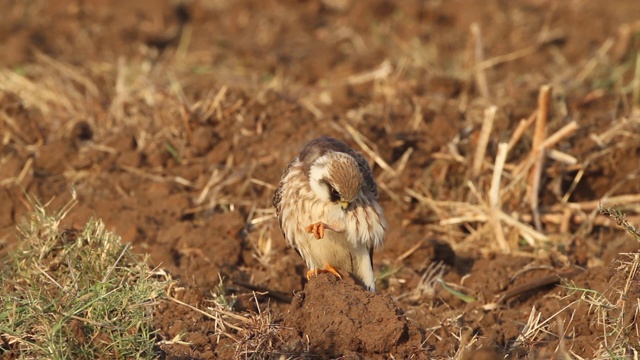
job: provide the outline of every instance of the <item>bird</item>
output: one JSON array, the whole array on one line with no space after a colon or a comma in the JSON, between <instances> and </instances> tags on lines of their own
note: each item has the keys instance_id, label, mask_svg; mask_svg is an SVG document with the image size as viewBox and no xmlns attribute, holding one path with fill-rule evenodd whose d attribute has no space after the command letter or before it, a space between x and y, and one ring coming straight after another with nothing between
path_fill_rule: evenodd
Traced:
<instances>
[{"instance_id":1,"label":"bird","mask_svg":"<svg viewBox=\"0 0 640 360\"><path fill-rule=\"evenodd\" d=\"M338 270L347 271L369 291L375 292L375 279L373 271L373 251L383 246L387 224L383 210L378 201L378 189L370 167L364 156L339 139L326 136L311 140L286 167L272 199L281 231L288 245L295 249L305 262L308 268L306 275L307 280L321 273L333 273L338 279L343 278Z\"/></svg>"}]
</instances>

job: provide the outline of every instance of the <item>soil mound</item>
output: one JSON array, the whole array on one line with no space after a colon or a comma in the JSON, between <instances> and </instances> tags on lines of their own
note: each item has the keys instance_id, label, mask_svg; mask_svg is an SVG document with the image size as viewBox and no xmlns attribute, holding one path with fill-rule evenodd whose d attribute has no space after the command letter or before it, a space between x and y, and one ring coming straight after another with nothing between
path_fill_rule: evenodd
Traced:
<instances>
[{"instance_id":1,"label":"soil mound","mask_svg":"<svg viewBox=\"0 0 640 360\"><path fill-rule=\"evenodd\" d=\"M295 295L291 306L284 319L282 328L283 338L288 340L283 350L295 352L308 352L313 354L331 357L345 356L357 358L363 356L367 358L378 358L390 353L401 356L416 355L424 337L423 332L413 323L407 320L402 311L389 295L380 295L371 293L355 282L351 276L341 272L343 279L338 279L330 274L321 274L308 282L303 290Z\"/></svg>"}]
</instances>

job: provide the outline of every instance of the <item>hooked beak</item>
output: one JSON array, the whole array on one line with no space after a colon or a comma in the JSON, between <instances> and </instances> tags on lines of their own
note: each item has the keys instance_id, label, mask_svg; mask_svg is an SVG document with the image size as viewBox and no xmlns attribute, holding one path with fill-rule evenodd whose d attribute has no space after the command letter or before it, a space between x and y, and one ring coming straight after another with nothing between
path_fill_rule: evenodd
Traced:
<instances>
[{"instance_id":1,"label":"hooked beak","mask_svg":"<svg viewBox=\"0 0 640 360\"><path fill-rule=\"evenodd\" d=\"M339 201L339 203L343 210L345 210L349 207L350 203L346 201Z\"/></svg>"}]
</instances>

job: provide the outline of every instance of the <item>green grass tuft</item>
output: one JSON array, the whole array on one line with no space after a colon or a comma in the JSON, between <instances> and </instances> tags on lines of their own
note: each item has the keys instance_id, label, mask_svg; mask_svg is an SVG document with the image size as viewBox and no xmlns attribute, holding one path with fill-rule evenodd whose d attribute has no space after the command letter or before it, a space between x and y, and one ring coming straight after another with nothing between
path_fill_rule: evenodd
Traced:
<instances>
[{"instance_id":1,"label":"green grass tuft","mask_svg":"<svg viewBox=\"0 0 640 360\"><path fill-rule=\"evenodd\" d=\"M61 229L60 222L75 203L71 202L55 214L48 214L42 205L34 203L36 209L19 229L21 246L3 262L0 285L0 356L13 358L72 359L141 359L152 358L155 339L150 323L152 309L150 305L164 293L166 283L156 278L142 259L132 253L128 244L122 244L118 236L106 230L103 222L91 219L83 229Z\"/></svg>"}]
</instances>

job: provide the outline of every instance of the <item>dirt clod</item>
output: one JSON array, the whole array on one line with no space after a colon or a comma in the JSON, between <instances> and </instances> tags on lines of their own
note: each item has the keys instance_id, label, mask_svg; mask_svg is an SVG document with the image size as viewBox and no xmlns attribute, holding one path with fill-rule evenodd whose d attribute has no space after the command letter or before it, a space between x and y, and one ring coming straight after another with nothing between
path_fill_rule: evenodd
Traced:
<instances>
[{"instance_id":1,"label":"dirt clod","mask_svg":"<svg viewBox=\"0 0 640 360\"><path fill-rule=\"evenodd\" d=\"M415 325L409 322L400 309L389 295L380 295L369 292L356 283L349 275L341 273L344 279L337 279L333 274L321 274L308 282L303 291L297 293L286 315L282 327L285 339L289 339L285 346L294 351L302 351L307 347L311 353L334 357L341 356L353 352L366 356L380 355L390 353L401 353L417 349L422 341L422 335Z\"/></svg>"}]
</instances>

